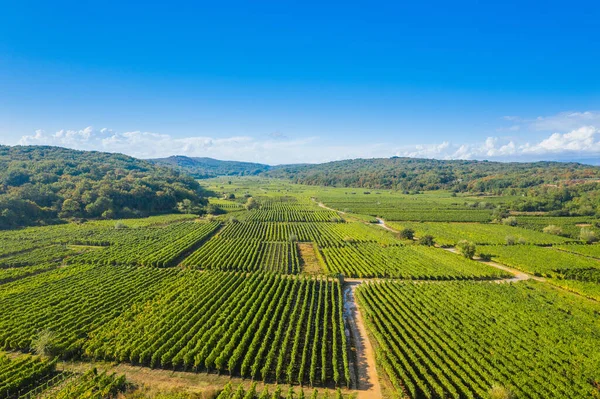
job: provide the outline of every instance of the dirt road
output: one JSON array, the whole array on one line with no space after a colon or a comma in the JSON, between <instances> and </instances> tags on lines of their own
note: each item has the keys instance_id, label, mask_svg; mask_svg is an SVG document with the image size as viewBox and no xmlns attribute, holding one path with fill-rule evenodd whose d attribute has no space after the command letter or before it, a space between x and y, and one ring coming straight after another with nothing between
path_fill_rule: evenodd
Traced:
<instances>
[{"instance_id":1,"label":"dirt road","mask_svg":"<svg viewBox=\"0 0 600 399\"><path fill-rule=\"evenodd\" d=\"M353 388L357 390L357 399L370 399L381 398L381 389L375 363L375 354L372 346L369 340L364 322L358 304L355 299L355 289L361 283L352 281L353 282L346 282L346 286L344 290L344 316L353 338L355 354L354 371L354 384Z\"/></svg>"}]
</instances>

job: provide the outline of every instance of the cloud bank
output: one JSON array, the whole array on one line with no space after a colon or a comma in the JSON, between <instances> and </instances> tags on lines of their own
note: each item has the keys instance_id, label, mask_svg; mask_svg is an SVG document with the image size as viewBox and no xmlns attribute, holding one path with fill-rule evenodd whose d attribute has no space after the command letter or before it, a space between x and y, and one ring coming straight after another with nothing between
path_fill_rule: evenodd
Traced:
<instances>
[{"instance_id":1,"label":"cloud bank","mask_svg":"<svg viewBox=\"0 0 600 399\"><path fill-rule=\"evenodd\" d=\"M23 145L52 145L84 150L93 150L124 153L140 158L166 157L171 155L204 156L220 159L252 161L271 164L294 163L313 163L344 159L399 156L446 159L468 159L511 160L565 160L596 159L600 162L600 128L600 112L587 111L562 113L553 116L530 119L509 116L502 118L512 125L506 130L513 132L519 131L521 136L527 136L521 131L551 131L542 139L526 141L513 138L487 137L483 142L461 143L444 142L406 146L388 142L340 145L328 143L318 137L295 139L279 133L267 135L262 138L247 136L216 137L196 136L180 138L165 134L138 131L118 132L108 128L96 129L90 126L80 130L61 130L51 134L39 129L32 135L24 135L17 143Z\"/></svg>"}]
</instances>

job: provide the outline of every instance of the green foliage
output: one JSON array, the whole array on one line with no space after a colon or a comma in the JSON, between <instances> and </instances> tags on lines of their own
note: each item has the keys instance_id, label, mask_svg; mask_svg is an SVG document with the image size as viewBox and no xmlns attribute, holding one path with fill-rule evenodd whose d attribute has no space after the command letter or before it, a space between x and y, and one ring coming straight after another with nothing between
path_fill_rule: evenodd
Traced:
<instances>
[{"instance_id":1,"label":"green foliage","mask_svg":"<svg viewBox=\"0 0 600 399\"><path fill-rule=\"evenodd\" d=\"M285 273L300 273L300 262L297 248L293 241L287 242L267 242L251 238L225 239L218 237L214 237L184 260L181 265L204 269L230 270L241 271L267 271Z\"/></svg>"},{"instance_id":2,"label":"green foliage","mask_svg":"<svg viewBox=\"0 0 600 399\"><path fill-rule=\"evenodd\" d=\"M419 245L428 246L434 246L435 244L435 240L433 236L428 234L419 237L418 242Z\"/></svg>"},{"instance_id":3,"label":"green foliage","mask_svg":"<svg viewBox=\"0 0 600 399\"><path fill-rule=\"evenodd\" d=\"M53 354L54 347L54 343L56 339L56 335L51 331L47 329L43 329L37 334L32 341L31 346L32 349L37 355L49 357Z\"/></svg>"},{"instance_id":4,"label":"green foliage","mask_svg":"<svg viewBox=\"0 0 600 399\"><path fill-rule=\"evenodd\" d=\"M55 372L56 361L49 360L26 355L22 355L12 359L0 353L0 388L0 394L3 397L17 397L19 392L26 392L34 388L40 383L52 376Z\"/></svg>"},{"instance_id":5,"label":"green foliage","mask_svg":"<svg viewBox=\"0 0 600 399\"><path fill-rule=\"evenodd\" d=\"M511 216L503 219L502 220L502 224L510 226L517 226L518 222L516 218L517 217Z\"/></svg>"},{"instance_id":6,"label":"green foliage","mask_svg":"<svg viewBox=\"0 0 600 399\"><path fill-rule=\"evenodd\" d=\"M563 179L583 179L600 177L600 168L572 163L543 162L529 163L507 163L480 161L419 159L413 158L392 157L392 158L345 160L319 164L290 165L273 168L265 174L272 177L284 178L294 182L322 186L372 188L370 189L429 190L450 189L460 191L492 192L509 188L517 189L540 186L544 184L555 183Z\"/></svg>"},{"instance_id":7,"label":"green foliage","mask_svg":"<svg viewBox=\"0 0 600 399\"><path fill-rule=\"evenodd\" d=\"M170 167L190 175L197 179L203 179L220 176L252 176L269 170L271 167L267 165L255 163L232 161L224 161L203 157L172 156L167 158L153 159L149 161L158 165ZM231 184L231 180L227 183Z\"/></svg>"},{"instance_id":8,"label":"green foliage","mask_svg":"<svg viewBox=\"0 0 600 399\"><path fill-rule=\"evenodd\" d=\"M598 241L598 237L595 232L585 227L581 229L580 236L580 240L588 244L594 243L594 242Z\"/></svg>"},{"instance_id":9,"label":"green foliage","mask_svg":"<svg viewBox=\"0 0 600 399\"><path fill-rule=\"evenodd\" d=\"M514 399L514 395L511 390L501 385L494 384L490 389L489 392L489 399Z\"/></svg>"},{"instance_id":10,"label":"green foliage","mask_svg":"<svg viewBox=\"0 0 600 399\"><path fill-rule=\"evenodd\" d=\"M195 204L203 203L202 190L197 182L170 169L156 166L148 162L119 154L79 151L56 147L31 146L0 147L0 229L52 222L58 218L108 218L144 216L172 211L178 203L186 199Z\"/></svg>"},{"instance_id":11,"label":"green foliage","mask_svg":"<svg viewBox=\"0 0 600 399\"><path fill-rule=\"evenodd\" d=\"M565 270L585 269L594 268L600 270L600 262L594 259L561 250L551 247L541 247L529 245L517 245L513 246L489 246L479 247L480 251L488 253L500 262L507 265L528 273L550 277L561 277ZM573 248L576 252L577 245L570 246L562 246L559 248Z\"/></svg>"},{"instance_id":12,"label":"green foliage","mask_svg":"<svg viewBox=\"0 0 600 399\"><path fill-rule=\"evenodd\" d=\"M461 254L466 258L471 259L474 257L476 250L476 245L473 243L469 241L465 240L462 240L457 243L457 247Z\"/></svg>"},{"instance_id":13,"label":"green foliage","mask_svg":"<svg viewBox=\"0 0 600 399\"><path fill-rule=\"evenodd\" d=\"M414 239L415 231L411 228L403 228L399 233L399 237L403 239L412 240Z\"/></svg>"},{"instance_id":14,"label":"green foliage","mask_svg":"<svg viewBox=\"0 0 600 399\"><path fill-rule=\"evenodd\" d=\"M310 375L315 375L318 381L322 370L332 370L333 374L324 375L325 383L344 384L349 373L346 355L347 348L342 310L342 292L338 280L292 278L280 275L254 273L248 276L244 273L205 272L186 271L181 273L154 298L140 306L133 306L112 320L100 324L84 345L84 354L92 358L131 362L153 367L176 368L228 372L233 375L280 382L296 381L308 384ZM322 364L316 354L326 353Z\"/></svg>"},{"instance_id":15,"label":"green foliage","mask_svg":"<svg viewBox=\"0 0 600 399\"><path fill-rule=\"evenodd\" d=\"M261 206L260 205L253 197L249 197L245 205L246 210L252 210L257 209Z\"/></svg>"},{"instance_id":16,"label":"green foliage","mask_svg":"<svg viewBox=\"0 0 600 399\"><path fill-rule=\"evenodd\" d=\"M561 227L554 225L547 225L543 230L544 233L549 234L555 235L559 236L563 234Z\"/></svg>"},{"instance_id":17,"label":"green foliage","mask_svg":"<svg viewBox=\"0 0 600 399\"><path fill-rule=\"evenodd\" d=\"M410 279L435 280L462 279L490 279L502 277L505 273L486 265L462 258L454 254L439 249L420 246L395 246L383 247L377 244L360 244L338 247L323 248L322 251L329 271L333 273L342 273L346 276L363 278L370 277L386 277Z\"/></svg>"},{"instance_id":18,"label":"green foliage","mask_svg":"<svg viewBox=\"0 0 600 399\"><path fill-rule=\"evenodd\" d=\"M355 292L361 307L367 315L368 327L377 344L379 364L396 390L412 398L429 397L466 397L489 398L493 394L500 398L511 397L507 389L489 389L501 377L503 387L509 387L515 397L548 397L589 398L594 388L592 382L599 378L600 340L596 327L600 316L600 306L594 301L583 301L581 297L546 287L543 283L523 282L516 284L504 284L465 282L446 282L442 284L416 284L408 282L380 282L360 285ZM577 359L577 368L573 370L573 359Z\"/></svg>"},{"instance_id":19,"label":"green foliage","mask_svg":"<svg viewBox=\"0 0 600 399\"><path fill-rule=\"evenodd\" d=\"M429 234L435 237L438 244L442 246L455 246L460 240L465 239L478 245L483 244L505 244L505 237L508 235L514 237L522 237L530 243L543 245L554 244L562 244L569 241L565 238L517 227L513 227L500 224L456 223L443 223L427 222L423 223L405 222L386 222L391 227L400 230L405 228L409 228L414 230L417 237Z\"/></svg>"}]
</instances>

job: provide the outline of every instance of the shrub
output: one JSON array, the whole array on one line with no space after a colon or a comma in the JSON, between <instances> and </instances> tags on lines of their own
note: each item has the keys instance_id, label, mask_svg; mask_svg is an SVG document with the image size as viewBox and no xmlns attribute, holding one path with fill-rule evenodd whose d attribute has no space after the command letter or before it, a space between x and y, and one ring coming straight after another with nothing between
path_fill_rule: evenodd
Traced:
<instances>
[{"instance_id":1,"label":"shrub","mask_svg":"<svg viewBox=\"0 0 600 399\"><path fill-rule=\"evenodd\" d=\"M515 241L516 242L514 237L509 235L510 236L506 236L505 239L506 245L515 245Z\"/></svg>"},{"instance_id":2,"label":"shrub","mask_svg":"<svg viewBox=\"0 0 600 399\"><path fill-rule=\"evenodd\" d=\"M479 253L478 255L481 260L484 261L491 261L492 259L492 255L487 253Z\"/></svg>"},{"instance_id":3,"label":"shrub","mask_svg":"<svg viewBox=\"0 0 600 399\"><path fill-rule=\"evenodd\" d=\"M517 220L514 216L510 216L503 219L502 220L502 224L510 226L514 226L513 227L517 225Z\"/></svg>"},{"instance_id":4,"label":"shrub","mask_svg":"<svg viewBox=\"0 0 600 399\"><path fill-rule=\"evenodd\" d=\"M53 342L55 339L55 334L46 328L45 330L40 331L32 341L31 345L33 350L37 355L44 356L48 356L52 355L53 346Z\"/></svg>"},{"instance_id":5,"label":"shrub","mask_svg":"<svg viewBox=\"0 0 600 399\"><path fill-rule=\"evenodd\" d=\"M523 237L519 237L517 242L519 243L517 244L526 244L527 242L525 238Z\"/></svg>"},{"instance_id":6,"label":"shrub","mask_svg":"<svg viewBox=\"0 0 600 399\"><path fill-rule=\"evenodd\" d=\"M116 222L115 223L115 229L123 229L127 228L126 224L121 220L120 220Z\"/></svg>"},{"instance_id":7,"label":"shrub","mask_svg":"<svg viewBox=\"0 0 600 399\"><path fill-rule=\"evenodd\" d=\"M544 233L556 235L562 235L562 230L559 226L553 225L547 225L543 230Z\"/></svg>"},{"instance_id":8,"label":"shrub","mask_svg":"<svg viewBox=\"0 0 600 399\"><path fill-rule=\"evenodd\" d=\"M420 237L418 241L418 244L421 245L429 246L433 246L435 245L435 241L433 236L431 235L425 235L421 237Z\"/></svg>"},{"instance_id":9,"label":"shrub","mask_svg":"<svg viewBox=\"0 0 600 399\"><path fill-rule=\"evenodd\" d=\"M245 205L245 207L247 210L251 210L259 208L259 206L258 202L255 201L253 197L249 197Z\"/></svg>"},{"instance_id":10,"label":"shrub","mask_svg":"<svg viewBox=\"0 0 600 399\"><path fill-rule=\"evenodd\" d=\"M580 234L580 240L584 241L585 243L590 244L595 242L598 241L598 238L593 230L585 227L581 229Z\"/></svg>"},{"instance_id":11,"label":"shrub","mask_svg":"<svg viewBox=\"0 0 600 399\"><path fill-rule=\"evenodd\" d=\"M399 233L400 238L404 239L413 240L414 238L414 230L410 228L403 228Z\"/></svg>"},{"instance_id":12,"label":"shrub","mask_svg":"<svg viewBox=\"0 0 600 399\"><path fill-rule=\"evenodd\" d=\"M465 258L472 259L475 254L476 250L476 248L475 244L466 240L462 240L457 243L456 247L458 248L460 252Z\"/></svg>"},{"instance_id":13,"label":"shrub","mask_svg":"<svg viewBox=\"0 0 600 399\"><path fill-rule=\"evenodd\" d=\"M514 399L514 394L507 388L500 385L493 385L490 389L488 393L489 393L489 398L492 399Z\"/></svg>"}]
</instances>

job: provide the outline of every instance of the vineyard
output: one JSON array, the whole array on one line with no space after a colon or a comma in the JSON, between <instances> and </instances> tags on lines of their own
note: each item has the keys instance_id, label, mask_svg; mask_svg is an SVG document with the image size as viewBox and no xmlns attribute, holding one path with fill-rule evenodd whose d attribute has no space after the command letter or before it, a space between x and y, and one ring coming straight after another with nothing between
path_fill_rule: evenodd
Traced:
<instances>
[{"instance_id":1,"label":"vineyard","mask_svg":"<svg viewBox=\"0 0 600 399\"><path fill-rule=\"evenodd\" d=\"M16 397L14 392L34 391L29 397L76 398L127 398L131 388L118 370L63 373L61 360L78 360L77 364L104 364L137 370L151 380L154 373L182 374L206 383L218 380L215 396L222 398L302 398L308 391L311 398L346 397L488 398L494 388L510 390L516 397L593 397L600 384L600 307L568 290L600 301L600 245L578 240L582 224L596 232L595 222L589 218L517 215L517 227L491 221L496 206L504 204L505 197L466 197L447 192L410 192L307 187L258 178L239 179L207 180L205 188L219 197L211 198L202 216L179 214L120 220L71 221L60 224L0 232L0 349L14 352L0 358L0 397ZM365 369L385 374L379 390L371 391L364 377ZM536 276L537 281L519 281L494 261ZM471 242L474 252L465 256L438 247L452 247L463 241ZM33 352L46 336L48 360L15 352ZM542 232L550 223L563 230L552 234ZM374 345L374 355L365 355L367 340ZM431 235L436 245L420 239ZM153 396L186 399L194 396Z\"/></svg>"},{"instance_id":2,"label":"vineyard","mask_svg":"<svg viewBox=\"0 0 600 399\"><path fill-rule=\"evenodd\" d=\"M85 355L92 358L117 360L154 367L223 372L268 381L318 385L332 382L337 385L348 384L350 377L347 358L347 345L342 312L341 284L334 280L285 277L281 275L257 273L247 277L243 274L213 272L199 273L189 272L181 275L170 289L143 306L135 306L89 335L90 339L85 345Z\"/></svg>"},{"instance_id":3,"label":"vineyard","mask_svg":"<svg viewBox=\"0 0 600 399\"><path fill-rule=\"evenodd\" d=\"M576 254L590 257L600 259L600 245L597 244L593 245L572 244L570 245L565 245L557 246L557 248L565 251L574 253Z\"/></svg>"},{"instance_id":4,"label":"vineyard","mask_svg":"<svg viewBox=\"0 0 600 399\"><path fill-rule=\"evenodd\" d=\"M492 218L492 212L489 208L489 204L482 201L467 200L453 197L449 195L430 194L408 195L387 190L377 191L352 191L337 189L333 192L325 191L317 193L318 199L328 206L335 209L358 214L376 216L390 221L443 222L489 222Z\"/></svg>"},{"instance_id":5,"label":"vineyard","mask_svg":"<svg viewBox=\"0 0 600 399\"><path fill-rule=\"evenodd\" d=\"M453 246L461 240L467 240L477 244L506 244L507 237L511 237L517 242L524 242L530 244L542 245L561 244L567 241L565 238L558 236L521 228L498 224L456 223L432 223L386 222L389 226L399 230L406 228L414 230L416 236L419 237L429 234L435 237L435 242L443 246Z\"/></svg>"},{"instance_id":6,"label":"vineyard","mask_svg":"<svg viewBox=\"0 0 600 399\"><path fill-rule=\"evenodd\" d=\"M226 239L215 237L185 259L181 264L185 266L204 269L230 270L239 271L259 271L297 274L300 270L300 263L296 244L289 242L268 242L255 239Z\"/></svg>"},{"instance_id":7,"label":"vineyard","mask_svg":"<svg viewBox=\"0 0 600 399\"><path fill-rule=\"evenodd\" d=\"M37 357L29 356L22 356L13 360L5 356L0 353L0 397L7 398L15 398L19 397L19 393L23 393L28 391L44 381L50 379L55 373L55 361L46 361Z\"/></svg>"},{"instance_id":8,"label":"vineyard","mask_svg":"<svg viewBox=\"0 0 600 399\"><path fill-rule=\"evenodd\" d=\"M538 397L591 398L600 380L600 334L589 326L600 324L600 307L595 303L585 303L543 287L539 283L497 284L462 282L451 282L443 284L422 284L388 282L361 285L357 291L359 301L365 310L367 321L377 343L377 358L398 393L403 392L411 398L431 397L442 398L476 398L488 397L491 388L500 385L513 391L517 397Z\"/></svg>"},{"instance_id":9,"label":"vineyard","mask_svg":"<svg viewBox=\"0 0 600 399\"><path fill-rule=\"evenodd\" d=\"M392 234L375 226L366 225L362 223L270 223L245 222L229 223L219 232L218 236L227 239L256 239L264 241L287 242L291 241L308 242L316 242L320 247L342 246L349 242L371 242L391 245L400 243Z\"/></svg>"},{"instance_id":10,"label":"vineyard","mask_svg":"<svg viewBox=\"0 0 600 399\"><path fill-rule=\"evenodd\" d=\"M478 249L485 253L489 254L502 263L523 271L540 276L553 277L565 276L564 272L568 270L571 276L579 270L600 269L600 260L598 260L562 251L555 248L547 248L528 245L512 245L510 246L482 246Z\"/></svg>"},{"instance_id":11,"label":"vineyard","mask_svg":"<svg viewBox=\"0 0 600 399\"><path fill-rule=\"evenodd\" d=\"M448 252L433 248L413 245L407 246L391 246L387 247L376 244L351 244L341 247L323 248L323 254L329 271L343 274L350 277L387 277L407 279L441 280L454 279L490 279L506 277L505 273L487 265L457 256Z\"/></svg>"},{"instance_id":12,"label":"vineyard","mask_svg":"<svg viewBox=\"0 0 600 399\"><path fill-rule=\"evenodd\" d=\"M58 269L2 285L0 293L0 306L3 310L0 314L0 346L6 349L29 349L39 331L50 330L53 334L52 352L64 358L78 357L87 334L104 324L135 303L143 303L171 285L177 276L177 271L172 269L152 269L82 265Z\"/></svg>"}]
</instances>

